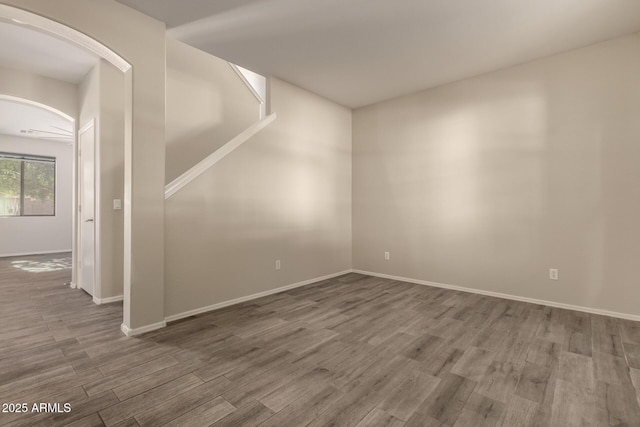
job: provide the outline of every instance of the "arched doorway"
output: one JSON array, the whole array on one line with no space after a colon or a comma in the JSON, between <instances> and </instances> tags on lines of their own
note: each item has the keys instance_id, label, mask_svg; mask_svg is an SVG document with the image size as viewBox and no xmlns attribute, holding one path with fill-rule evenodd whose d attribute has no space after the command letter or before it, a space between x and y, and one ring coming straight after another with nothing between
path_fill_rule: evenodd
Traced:
<instances>
[{"instance_id":1,"label":"arched doorway","mask_svg":"<svg viewBox=\"0 0 640 427\"><path fill-rule=\"evenodd\" d=\"M123 167L131 167L131 106L132 68L130 64L112 50L94 39L65 25L39 15L17 8L0 4L0 21L20 26L31 31L42 33L56 38L77 48L83 49L100 58L123 74L124 81L123 88L124 93L122 97L129 106L124 108L125 114L122 139L125 141ZM76 138L74 138L74 154L73 173L74 177L73 202L73 269L72 284L79 283L80 279L80 267L79 256L81 248L83 226L85 219L81 218L78 207L82 195L79 183L79 152ZM74 137L83 125L74 117L34 99L20 98L14 92L3 95L5 99L14 98L55 111L74 121ZM130 316L129 289L124 289L123 296L124 301L123 324L127 324L126 319ZM100 283L100 260L98 256L96 260L95 273L98 299L93 295L96 302L101 303L99 287ZM120 252L124 260L125 264L130 263L130 252L121 247ZM121 176L126 188L130 183L131 174L124 171ZM98 255L102 247L100 239L100 231L96 235L95 248ZM125 222L131 214L126 201L123 203ZM99 215L96 215L96 230L100 229ZM100 185L98 180L96 188L98 194ZM126 284L128 280L121 278L122 282Z\"/></svg>"}]
</instances>

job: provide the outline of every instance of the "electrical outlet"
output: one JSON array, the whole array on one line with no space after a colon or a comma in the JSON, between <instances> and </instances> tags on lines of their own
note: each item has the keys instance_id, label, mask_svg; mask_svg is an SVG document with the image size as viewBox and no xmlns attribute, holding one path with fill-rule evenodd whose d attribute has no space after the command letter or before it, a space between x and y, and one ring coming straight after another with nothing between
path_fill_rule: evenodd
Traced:
<instances>
[{"instance_id":1,"label":"electrical outlet","mask_svg":"<svg viewBox=\"0 0 640 427\"><path fill-rule=\"evenodd\" d=\"M386 251L384 253L384 259L388 261L389 259L390 261L390 252Z\"/></svg>"},{"instance_id":2,"label":"electrical outlet","mask_svg":"<svg viewBox=\"0 0 640 427\"><path fill-rule=\"evenodd\" d=\"M552 280L558 280L558 269L550 269L549 272L549 279Z\"/></svg>"},{"instance_id":3,"label":"electrical outlet","mask_svg":"<svg viewBox=\"0 0 640 427\"><path fill-rule=\"evenodd\" d=\"M275 269L277 270L281 270L281 262L280 260L276 260L275 263Z\"/></svg>"},{"instance_id":4,"label":"electrical outlet","mask_svg":"<svg viewBox=\"0 0 640 427\"><path fill-rule=\"evenodd\" d=\"M113 209L116 210L121 210L122 208L122 206L121 199L113 199Z\"/></svg>"}]
</instances>

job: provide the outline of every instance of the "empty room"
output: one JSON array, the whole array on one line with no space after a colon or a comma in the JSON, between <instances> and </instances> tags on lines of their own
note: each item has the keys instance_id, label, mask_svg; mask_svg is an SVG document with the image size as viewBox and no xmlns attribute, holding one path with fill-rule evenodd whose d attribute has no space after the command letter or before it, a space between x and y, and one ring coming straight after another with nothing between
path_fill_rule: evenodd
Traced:
<instances>
[{"instance_id":1,"label":"empty room","mask_svg":"<svg viewBox=\"0 0 640 427\"><path fill-rule=\"evenodd\" d=\"M332 0L0 0L0 426L406 426L580 426L640 426L640 2L633 0L506 1Z\"/></svg>"}]
</instances>

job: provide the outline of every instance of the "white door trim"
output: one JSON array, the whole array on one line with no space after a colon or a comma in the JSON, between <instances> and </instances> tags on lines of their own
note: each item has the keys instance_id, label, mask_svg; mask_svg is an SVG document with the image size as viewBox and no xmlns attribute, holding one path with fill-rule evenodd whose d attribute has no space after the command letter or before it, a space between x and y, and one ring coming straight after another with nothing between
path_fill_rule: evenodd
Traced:
<instances>
[{"instance_id":1,"label":"white door trim","mask_svg":"<svg viewBox=\"0 0 640 427\"><path fill-rule=\"evenodd\" d=\"M74 213L77 219L76 224L76 232L77 240L76 245L78 254L77 258L78 260L74 266L77 270L75 275L78 287L82 288L81 283L80 264L79 260L82 256L82 223L79 209L80 207L81 193L80 179L82 179L80 172L80 163L82 156L80 149L80 136L86 132L93 128L94 138L94 241L94 283L93 296L99 301L101 298L101 267L100 256L101 252L100 229L100 172L99 164L100 158L99 154L100 150L98 119L93 118L80 128L76 139L77 143L76 160L78 172L74 185L77 196L74 208Z\"/></svg>"}]
</instances>

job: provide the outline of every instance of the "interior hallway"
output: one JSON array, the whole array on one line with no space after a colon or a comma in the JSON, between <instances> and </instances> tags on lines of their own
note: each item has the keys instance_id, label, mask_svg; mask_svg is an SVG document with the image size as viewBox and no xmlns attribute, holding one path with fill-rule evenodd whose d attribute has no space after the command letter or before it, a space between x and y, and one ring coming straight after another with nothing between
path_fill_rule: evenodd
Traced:
<instances>
[{"instance_id":1,"label":"interior hallway","mask_svg":"<svg viewBox=\"0 0 640 427\"><path fill-rule=\"evenodd\" d=\"M62 285L70 279L69 254L0 259L0 323L0 402L71 402L72 412L57 414L0 414L0 425L51 426L222 425L301 426L306 425L385 426L577 426L640 425L637 388L640 380L640 323L352 274L176 322L168 327L133 339L123 336L119 328L122 318L121 303L95 306L87 294Z\"/></svg>"}]
</instances>

